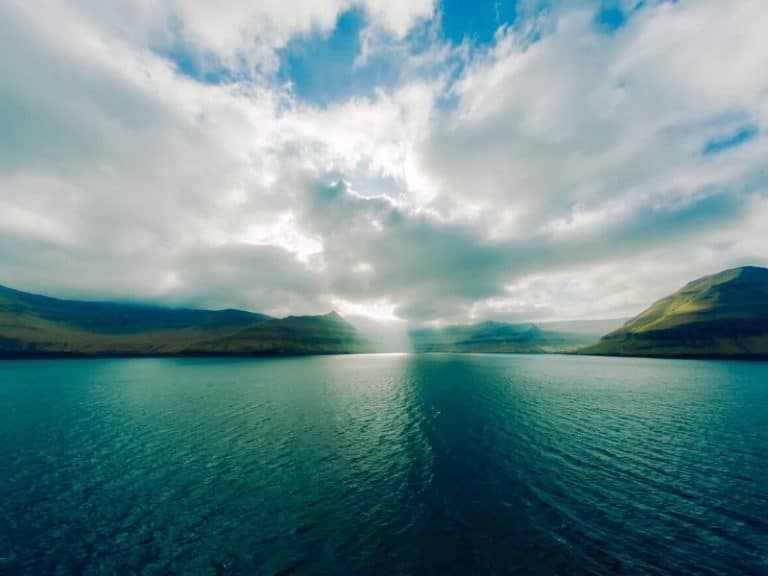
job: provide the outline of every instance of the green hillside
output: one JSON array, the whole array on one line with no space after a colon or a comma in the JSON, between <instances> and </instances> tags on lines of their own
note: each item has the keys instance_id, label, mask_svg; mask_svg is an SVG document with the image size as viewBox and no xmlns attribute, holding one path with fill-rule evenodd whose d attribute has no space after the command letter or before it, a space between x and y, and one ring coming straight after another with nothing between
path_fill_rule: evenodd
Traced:
<instances>
[{"instance_id":1,"label":"green hillside","mask_svg":"<svg viewBox=\"0 0 768 576\"><path fill-rule=\"evenodd\" d=\"M768 269L755 267L741 267L693 281L677 292L659 301L617 330L603 337L598 343L583 350L586 354L676 357L738 357L747 358L768 357Z\"/></svg>"},{"instance_id":2,"label":"green hillside","mask_svg":"<svg viewBox=\"0 0 768 576\"><path fill-rule=\"evenodd\" d=\"M166 308L114 303L61 300L0 287L0 357L133 356L212 355L265 355L345 353L367 351L369 347L352 326L335 313L324 316L291 317L280 319L238 310L222 310L218 311Z\"/></svg>"}]
</instances>

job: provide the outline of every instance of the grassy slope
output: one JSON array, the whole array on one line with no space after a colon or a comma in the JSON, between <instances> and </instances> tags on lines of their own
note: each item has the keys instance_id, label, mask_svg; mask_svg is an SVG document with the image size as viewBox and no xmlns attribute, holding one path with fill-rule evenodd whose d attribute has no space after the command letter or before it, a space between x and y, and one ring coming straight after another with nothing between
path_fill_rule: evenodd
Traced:
<instances>
[{"instance_id":1,"label":"grassy slope","mask_svg":"<svg viewBox=\"0 0 768 576\"><path fill-rule=\"evenodd\" d=\"M211 311L201 310L156 308L131 305L60 300L25 293L0 287L0 356L10 357L41 356L179 355L204 354L239 355L334 353L365 351L368 346L358 337L354 328L335 314L317 317L293 317L282 319L236 310Z\"/></svg>"},{"instance_id":2,"label":"grassy slope","mask_svg":"<svg viewBox=\"0 0 768 576\"><path fill-rule=\"evenodd\" d=\"M677 292L659 301L617 330L604 337L596 344L583 350L583 353L613 355L687 357L768 357L768 270L754 267L746 267L729 270L693 281Z\"/></svg>"}]
</instances>

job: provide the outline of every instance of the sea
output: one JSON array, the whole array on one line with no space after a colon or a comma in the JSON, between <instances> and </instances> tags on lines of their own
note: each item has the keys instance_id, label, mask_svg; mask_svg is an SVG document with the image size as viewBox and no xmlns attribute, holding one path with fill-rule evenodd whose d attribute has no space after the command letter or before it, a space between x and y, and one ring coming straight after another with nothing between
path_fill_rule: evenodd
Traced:
<instances>
[{"instance_id":1,"label":"sea","mask_svg":"<svg viewBox=\"0 0 768 576\"><path fill-rule=\"evenodd\" d=\"M768 574L768 363L583 357L562 355L511 355L391 354L262 359L125 359L0 361L0 575L52 575L523 574Z\"/></svg>"}]
</instances>

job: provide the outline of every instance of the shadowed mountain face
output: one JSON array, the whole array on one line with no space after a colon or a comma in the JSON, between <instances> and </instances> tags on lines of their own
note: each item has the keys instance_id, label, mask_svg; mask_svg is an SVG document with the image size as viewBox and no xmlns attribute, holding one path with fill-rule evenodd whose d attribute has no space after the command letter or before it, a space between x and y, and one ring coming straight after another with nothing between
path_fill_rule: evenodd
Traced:
<instances>
[{"instance_id":1,"label":"shadowed mountain face","mask_svg":"<svg viewBox=\"0 0 768 576\"><path fill-rule=\"evenodd\" d=\"M659 301L617 330L605 336L595 345L587 348L582 352L592 354L642 356L694 357L768 357L768 269L754 267L744 267L726 271L693 281L677 292Z\"/></svg>"},{"instance_id":2,"label":"shadowed mountain face","mask_svg":"<svg viewBox=\"0 0 768 576\"><path fill-rule=\"evenodd\" d=\"M280 319L238 310L209 311L205 310L159 308L125 304L61 300L0 287L0 357L203 355L265 355L346 353L367 351L368 346L352 326L335 313L322 316L291 317Z\"/></svg>"},{"instance_id":3,"label":"shadowed mountain face","mask_svg":"<svg viewBox=\"0 0 768 576\"><path fill-rule=\"evenodd\" d=\"M580 334L550 331L543 330L534 324L513 324L494 322L484 322L478 324L446 327L439 329L424 329L412 331L410 335L412 346L416 352L465 352L488 353L539 353L569 351L591 342L594 338Z\"/></svg>"}]
</instances>

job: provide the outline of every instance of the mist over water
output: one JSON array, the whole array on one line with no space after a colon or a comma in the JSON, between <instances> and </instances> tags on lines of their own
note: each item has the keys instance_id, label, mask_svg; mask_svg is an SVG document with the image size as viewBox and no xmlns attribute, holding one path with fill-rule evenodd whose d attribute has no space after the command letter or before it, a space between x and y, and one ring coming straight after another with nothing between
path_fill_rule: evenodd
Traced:
<instances>
[{"instance_id":1,"label":"mist over water","mask_svg":"<svg viewBox=\"0 0 768 576\"><path fill-rule=\"evenodd\" d=\"M0 574L326 574L330 573L711 574L766 574L768 564L768 363L643 360L557 356L364 355L267 360L122 360L10 362L0 366Z\"/></svg>"}]
</instances>

